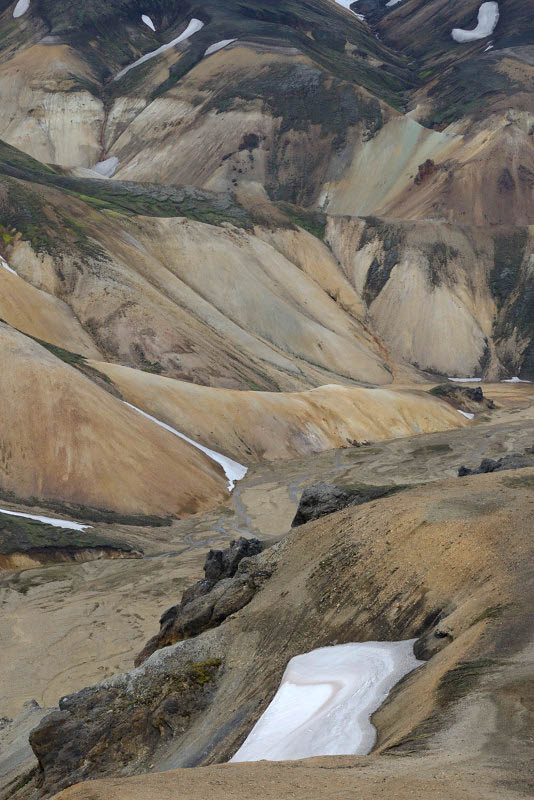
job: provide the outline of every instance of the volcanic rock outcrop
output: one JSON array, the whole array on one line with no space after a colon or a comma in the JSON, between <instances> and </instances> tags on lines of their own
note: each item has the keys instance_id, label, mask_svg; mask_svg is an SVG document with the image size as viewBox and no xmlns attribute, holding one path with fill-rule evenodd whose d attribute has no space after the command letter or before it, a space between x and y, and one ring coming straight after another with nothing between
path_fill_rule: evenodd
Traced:
<instances>
[{"instance_id":1,"label":"volcanic rock outcrop","mask_svg":"<svg viewBox=\"0 0 534 800\"><path fill-rule=\"evenodd\" d=\"M362 484L358 486L339 486L323 483L317 483L305 488L300 498L298 508L290 527L295 527L351 506L355 506L378 498L387 496L405 488L404 486L375 486Z\"/></svg>"},{"instance_id":2,"label":"volcanic rock outcrop","mask_svg":"<svg viewBox=\"0 0 534 800\"><path fill-rule=\"evenodd\" d=\"M224 550L210 550L206 558L204 569L205 577L184 592L180 603L167 609L160 618L160 631L145 646L135 660L135 665L139 666L155 651L179 641L193 637L204 631L219 625L229 616L238 611L248 603L270 575L270 570L263 567L261 561L253 557L262 552L264 545L257 539L246 539L242 537Z\"/></svg>"}]
</instances>

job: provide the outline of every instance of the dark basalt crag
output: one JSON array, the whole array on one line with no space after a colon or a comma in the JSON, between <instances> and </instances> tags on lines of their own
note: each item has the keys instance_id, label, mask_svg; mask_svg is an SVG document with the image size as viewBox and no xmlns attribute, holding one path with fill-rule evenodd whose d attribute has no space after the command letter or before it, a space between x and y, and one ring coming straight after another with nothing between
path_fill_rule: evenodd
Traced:
<instances>
[{"instance_id":1,"label":"dark basalt crag","mask_svg":"<svg viewBox=\"0 0 534 800\"><path fill-rule=\"evenodd\" d=\"M392 485L378 486L361 484L343 487L320 482L306 487L302 494L296 514L290 527L296 527L321 517L341 510L351 506L356 506L366 502L390 495L409 487L402 485Z\"/></svg>"},{"instance_id":2,"label":"dark basalt crag","mask_svg":"<svg viewBox=\"0 0 534 800\"><path fill-rule=\"evenodd\" d=\"M444 400L457 409L468 412L476 412L485 409L495 409L495 404L491 399L485 397L480 386L473 388L452 383L446 383L437 386L430 390L430 394Z\"/></svg>"},{"instance_id":3,"label":"dark basalt crag","mask_svg":"<svg viewBox=\"0 0 534 800\"><path fill-rule=\"evenodd\" d=\"M29 742L40 764L36 787L39 796L50 796L75 783L112 773L126 775L148 770L154 752L167 742L184 736L197 717L211 702L222 667L222 658L213 642L190 642L188 647L167 655L139 671L117 676L103 683L62 698L57 709L48 714L30 734Z\"/></svg>"},{"instance_id":4,"label":"dark basalt crag","mask_svg":"<svg viewBox=\"0 0 534 800\"><path fill-rule=\"evenodd\" d=\"M534 447L526 450L524 454L518 453L507 455L495 460L487 458L483 459L478 468L469 468L463 465L458 469L458 476L461 477L469 475L490 473L499 471L519 469L529 467L534 467Z\"/></svg>"},{"instance_id":5,"label":"dark basalt crag","mask_svg":"<svg viewBox=\"0 0 534 800\"><path fill-rule=\"evenodd\" d=\"M270 575L255 558L263 551L265 544L256 538L248 539L241 537L224 550L210 550L206 557L204 569L205 577L184 592L180 603L167 609L160 619L160 632L150 639L135 660L136 666L140 665L153 653L157 650L179 641L193 637L204 631L217 626L227 617L242 608L250 601L266 578Z\"/></svg>"}]
</instances>

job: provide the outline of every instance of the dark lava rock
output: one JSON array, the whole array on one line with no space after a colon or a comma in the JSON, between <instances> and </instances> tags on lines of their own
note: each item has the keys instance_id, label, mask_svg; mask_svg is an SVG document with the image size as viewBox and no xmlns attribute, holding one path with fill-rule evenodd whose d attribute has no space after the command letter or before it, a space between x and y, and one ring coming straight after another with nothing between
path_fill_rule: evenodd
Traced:
<instances>
[{"instance_id":1,"label":"dark lava rock","mask_svg":"<svg viewBox=\"0 0 534 800\"><path fill-rule=\"evenodd\" d=\"M176 649L170 648L133 672L115 676L99 684L62 698L58 709L47 715L30 733L29 742L39 762L38 788L39 796L54 794L75 783L111 774L128 775L148 770L154 753L170 741L186 737L189 729L199 715L211 702L222 668L222 654L216 640L203 638L184 643Z\"/></svg>"},{"instance_id":2,"label":"dark lava rock","mask_svg":"<svg viewBox=\"0 0 534 800\"><path fill-rule=\"evenodd\" d=\"M458 469L458 476L461 477L468 475L489 473L499 471L518 469L534 466L534 447L522 454L518 453L507 455L496 460L486 458L482 460L478 468L469 468L463 465Z\"/></svg>"},{"instance_id":3,"label":"dark lava rock","mask_svg":"<svg viewBox=\"0 0 534 800\"><path fill-rule=\"evenodd\" d=\"M204 568L205 577L184 591L180 603L167 609L160 618L160 632L150 639L135 660L135 666L140 665L156 650L187 638L193 637L204 631L217 626L227 617L244 607L252 598L262 584L272 574L256 561L266 545L257 538L247 539L242 537L231 542L230 546L224 550L210 550L206 557Z\"/></svg>"},{"instance_id":4,"label":"dark lava rock","mask_svg":"<svg viewBox=\"0 0 534 800\"><path fill-rule=\"evenodd\" d=\"M361 484L344 487L320 482L306 487L302 494L296 514L290 527L296 527L321 517L341 510L351 506L356 506L381 497L385 497L409 487L402 485L390 485L380 486Z\"/></svg>"},{"instance_id":5,"label":"dark lava rock","mask_svg":"<svg viewBox=\"0 0 534 800\"><path fill-rule=\"evenodd\" d=\"M432 159L425 159L427 160L418 166L418 172L414 179L414 184L420 184L427 178L431 176L442 169L442 167L436 165Z\"/></svg>"},{"instance_id":6,"label":"dark lava rock","mask_svg":"<svg viewBox=\"0 0 534 800\"><path fill-rule=\"evenodd\" d=\"M490 409L494 409L496 404L490 399L485 397L480 386L474 388L451 383L447 383L438 385L429 391L430 394L444 400L457 409L468 412L475 412L479 411L483 408Z\"/></svg>"}]
</instances>

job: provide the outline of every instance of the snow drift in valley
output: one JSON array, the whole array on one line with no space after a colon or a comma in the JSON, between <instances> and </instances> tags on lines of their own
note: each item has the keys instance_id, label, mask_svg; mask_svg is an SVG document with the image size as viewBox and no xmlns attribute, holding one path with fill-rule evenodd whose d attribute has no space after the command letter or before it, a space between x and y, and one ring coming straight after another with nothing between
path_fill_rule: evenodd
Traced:
<instances>
[{"instance_id":1,"label":"snow drift in valley","mask_svg":"<svg viewBox=\"0 0 534 800\"><path fill-rule=\"evenodd\" d=\"M217 452L205 447L186 436L170 426L129 403L125 403L126 405L175 435L179 437L203 452L211 459L220 465L223 469L228 480L228 486L229 492L233 490L235 483L243 478L247 472L248 468Z\"/></svg>"},{"instance_id":2,"label":"snow drift in valley","mask_svg":"<svg viewBox=\"0 0 534 800\"><path fill-rule=\"evenodd\" d=\"M129 71L135 67L159 55L182 41L184 41L197 32L204 26L203 22L195 18L193 18L185 30L177 37L170 42L161 46L161 47L142 56L130 65L119 72L114 77L114 81L118 80L122 77Z\"/></svg>"},{"instance_id":3,"label":"snow drift in valley","mask_svg":"<svg viewBox=\"0 0 534 800\"><path fill-rule=\"evenodd\" d=\"M371 715L379 708L397 682L406 674L422 664L413 653L414 640L395 642L376 642L352 643L317 649L290 660L277 693L231 761L292 760L322 755L367 754L373 747L376 737L376 731L370 720Z\"/></svg>"},{"instance_id":4,"label":"snow drift in valley","mask_svg":"<svg viewBox=\"0 0 534 800\"><path fill-rule=\"evenodd\" d=\"M467 42L482 39L492 34L497 24L499 17L499 7L497 2L485 2L480 6L478 14L478 22L476 28L472 30L467 30L456 28L452 30L451 34L453 39L458 42Z\"/></svg>"},{"instance_id":5,"label":"snow drift in valley","mask_svg":"<svg viewBox=\"0 0 534 800\"><path fill-rule=\"evenodd\" d=\"M30 4L30 0L18 0L13 12L13 17L16 18L21 17L29 8Z\"/></svg>"},{"instance_id":6,"label":"snow drift in valley","mask_svg":"<svg viewBox=\"0 0 534 800\"><path fill-rule=\"evenodd\" d=\"M116 157L111 157L107 159L96 163L91 169L106 178L111 178L117 169L119 165L119 159Z\"/></svg>"},{"instance_id":7,"label":"snow drift in valley","mask_svg":"<svg viewBox=\"0 0 534 800\"><path fill-rule=\"evenodd\" d=\"M144 24L145 24L154 31L156 30L154 24L152 20L148 15L144 14L141 17Z\"/></svg>"},{"instance_id":8,"label":"snow drift in valley","mask_svg":"<svg viewBox=\"0 0 534 800\"><path fill-rule=\"evenodd\" d=\"M225 47L231 43L238 40L234 38L232 39L225 39L213 44L206 49L204 56L208 56L212 54Z\"/></svg>"},{"instance_id":9,"label":"snow drift in valley","mask_svg":"<svg viewBox=\"0 0 534 800\"><path fill-rule=\"evenodd\" d=\"M0 509L0 513L12 516L26 518L33 520L42 522L56 527L68 529L79 530L81 531L87 528L91 528L92 526L71 521L54 518L50 518L43 516L11 511L4 509Z\"/></svg>"}]
</instances>

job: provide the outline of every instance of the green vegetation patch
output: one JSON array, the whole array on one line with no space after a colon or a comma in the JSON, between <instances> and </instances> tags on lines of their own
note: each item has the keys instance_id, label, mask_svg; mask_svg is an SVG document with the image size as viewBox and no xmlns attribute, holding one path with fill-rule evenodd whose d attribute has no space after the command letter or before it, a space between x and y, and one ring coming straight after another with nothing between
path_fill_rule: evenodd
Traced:
<instances>
[{"instance_id":1,"label":"green vegetation patch","mask_svg":"<svg viewBox=\"0 0 534 800\"><path fill-rule=\"evenodd\" d=\"M506 608L506 606L500 605L495 605L487 608L482 612L472 621L471 626L472 626L482 621L491 620L500 617Z\"/></svg>"},{"instance_id":2,"label":"green vegetation patch","mask_svg":"<svg viewBox=\"0 0 534 800\"><path fill-rule=\"evenodd\" d=\"M498 304L502 305L516 287L521 270L528 238L528 232L526 228L519 228L505 233L499 233L494 238L494 263L491 275L491 287Z\"/></svg>"},{"instance_id":3,"label":"green vegetation patch","mask_svg":"<svg viewBox=\"0 0 534 800\"><path fill-rule=\"evenodd\" d=\"M195 663L193 662L188 665L187 671L187 675L193 682L199 686L205 685L213 680L215 671L221 666L222 660L218 658L212 658L204 661Z\"/></svg>"},{"instance_id":4,"label":"green vegetation patch","mask_svg":"<svg viewBox=\"0 0 534 800\"><path fill-rule=\"evenodd\" d=\"M184 217L216 225L228 222L250 229L252 224L249 214L230 193L215 193L188 186L149 184L93 178L79 178L61 175L15 148L0 141L0 184L5 187L6 196L0 207L1 232L14 229L22 234L23 239L28 240L36 251L57 255L73 248L81 255L104 261L108 258L100 245L86 232L84 218L74 218L39 195L34 184L47 186L63 191L101 210L112 210L123 214L165 217Z\"/></svg>"},{"instance_id":5,"label":"green vegetation patch","mask_svg":"<svg viewBox=\"0 0 534 800\"><path fill-rule=\"evenodd\" d=\"M529 273L528 262L526 258L529 235L527 228L518 228L498 233L494 236L494 264L490 279L490 284L494 294L499 312L495 327L494 336L495 340L514 338L526 343L520 360L510 357L506 350L502 359L505 369L521 378L532 379L534 375L534 284Z\"/></svg>"},{"instance_id":6,"label":"green vegetation patch","mask_svg":"<svg viewBox=\"0 0 534 800\"><path fill-rule=\"evenodd\" d=\"M398 227L390 224L376 217L371 216L365 218L366 226L360 239L359 250L363 249L368 243L378 240L382 243L383 256L374 258L368 270L363 291L363 297L368 306L378 296L388 281L394 267L399 263L400 251L403 241L403 231Z\"/></svg>"},{"instance_id":7,"label":"green vegetation patch","mask_svg":"<svg viewBox=\"0 0 534 800\"><path fill-rule=\"evenodd\" d=\"M462 698L474 689L477 685L482 677L492 669L497 662L493 659L480 659L476 660L461 662L455 667L444 674L439 683L437 690L437 696L438 704L443 707Z\"/></svg>"},{"instance_id":8,"label":"green vegetation patch","mask_svg":"<svg viewBox=\"0 0 534 800\"><path fill-rule=\"evenodd\" d=\"M441 241L436 241L422 248L428 260L428 277L432 286L436 288L443 283L443 278L446 273L447 266L450 261L458 257L459 252L456 248L452 247Z\"/></svg>"},{"instance_id":9,"label":"green vegetation patch","mask_svg":"<svg viewBox=\"0 0 534 800\"><path fill-rule=\"evenodd\" d=\"M35 252L58 256L70 251L83 259L88 258L107 262L107 257L102 247L86 233L82 222L67 215L58 207L53 207L42 197L25 183L1 173L6 171L0 163L0 185L4 191L0 206L0 223L4 229L14 230L20 233L23 240L29 241ZM49 183L47 173L36 173L38 183ZM51 174L49 179L55 179L55 175ZM14 169L13 172L21 172Z\"/></svg>"},{"instance_id":10,"label":"green vegetation patch","mask_svg":"<svg viewBox=\"0 0 534 800\"><path fill-rule=\"evenodd\" d=\"M134 552L135 548L125 542L88 531L83 531L56 527L46 523L21 517L14 517L0 512L0 554L5 555L54 548L82 549L87 548L110 548L127 552Z\"/></svg>"},{"instance_id":11,"label":"green vegetation patch","mask_svg":"<svg viewBox=\"0 0 534 800\"><path fill-rule=\"evenodd\" d=\"M172 518L149 515L126 514L105 509L98 509L80 504L43 498L31 497L27 498L21 497L8 490L0 488L0 500L31 507L46 508L46 512L41 512L47 516L51 512L63 514L76 520L87 522L114 524L120 524L128 526L151 527L157 527L168 526L172 524Z\"/></svg>"},{"instance_id":12,"label":"green vegetation patch","mask_svg":"<svg viewBox=\"0 0 534 800\"><path fill-rule=\"evenodd\" d=\"M319 211L309 210L280 201L275 204L288 220L294 225L304 229L321 240L323 240L327 222L327 215Z\"/></svg>"},{"instance_id":13,"label":"green vegetation patch","mask_svg":"<svg viewBox=\"0 0 534 800\"><path fill-rule=\"evenodd\" d=\"M521 87L515 85L513 81L488 60L482 69L479 59L474 58L454 63L448 67L446 79L438 81L428 93L434 104L434 108L428 118L421 123L428 127L443 128L455 121L470 115L477 119L483 116L492 102L503 95L510 96Z\"/></svg>"}]
</instances>

